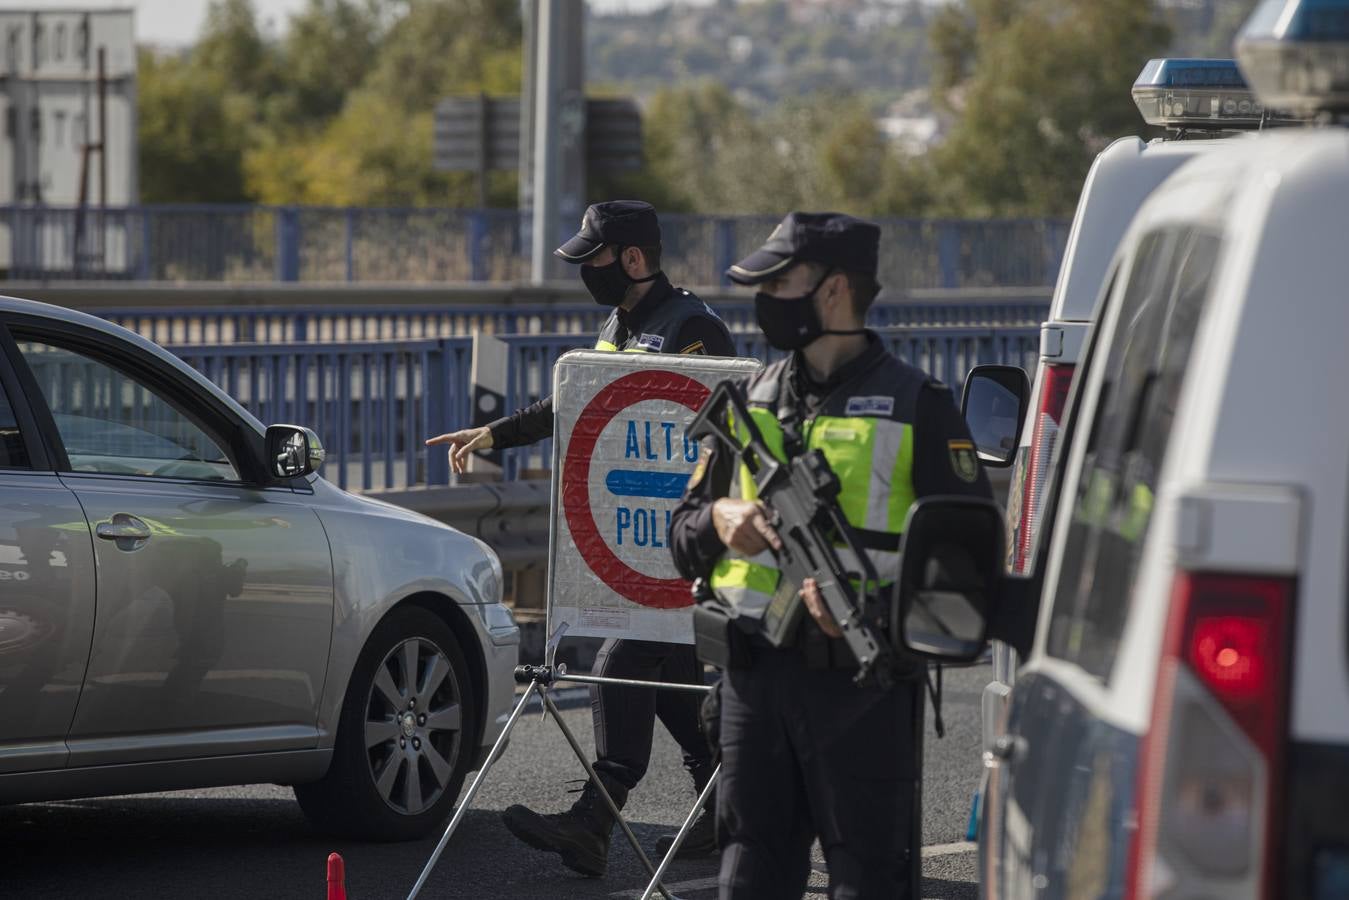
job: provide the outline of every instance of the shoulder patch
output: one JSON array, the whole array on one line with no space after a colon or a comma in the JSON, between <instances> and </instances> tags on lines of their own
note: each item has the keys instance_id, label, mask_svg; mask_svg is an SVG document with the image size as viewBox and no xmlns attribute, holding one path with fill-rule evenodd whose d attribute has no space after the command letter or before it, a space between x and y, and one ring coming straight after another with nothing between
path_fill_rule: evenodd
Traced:
<instances>
[{"instance_id":1,"label":"shoulder patch","mask_svg":"<svg viewBox=\"0 0 1349 900\"><path fill-rule=\"evenodd\" d=\"M690 354L705 354L705 346L703 341L699 340L679 350L679 354L685 355Z\"/></svg>"},{"instance_id":2,"label":"shoulder patch","mask_svg":"<svg viewBox=\"0 0 1349 900\"><path fill-rule=\"evenodd\" d=\"M686 493L693 491L702 481L707 471L707 464L708 454L700 452L699 460L688 481L685 490Z\"/></svg>"},{"instance_id":3,"label":"shoulder patch","mask_svg":"<svg viewBox=\"0 0 1349 900\"><path fill-rule=\"evenodd\" d=\"M979 465L973 442L965 439L948 440L948 451L953 471L959 479L967 483L973 483L977 480L979 472Z\"/></svg>"},{"instance_id":4,"label":"shoulder patch","mask_svg":"<svg viewBox=\"0 0 1349 900\"><path fill-rule=\"evenodd\" d=\"M636 346L642 349L658 352L662 350L664 342L664 337L658 334L644 333L639 336Z\"/></svg>"},{"instance_id":5,"label":"shoulder patch","mask_svg":"<svg viewBox=\"0 0 1349 900\"><path fill-rule=\"evenodd\" d=\"M879 395L875 396L853 396L848 399L846 409L846 416L889 416L893 414L895 401L892 396Z\"/></svg>"}]
</instances>

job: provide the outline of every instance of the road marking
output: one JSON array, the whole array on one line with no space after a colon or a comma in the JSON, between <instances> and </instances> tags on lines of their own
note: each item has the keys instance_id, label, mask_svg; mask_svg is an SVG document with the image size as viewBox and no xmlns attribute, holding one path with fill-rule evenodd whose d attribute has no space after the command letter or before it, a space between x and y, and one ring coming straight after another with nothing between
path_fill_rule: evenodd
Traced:
<instances>
[{"instance_id":1,"label":"road marking","mask_svg":"<svg viewBox=\"0 0 1349 900\"><path fill-rule=\"evenodd\" d=\"M963 841L947 844L927 846L922 849L922 858L929 858L975 852L977 848L977 844L973 842Z\"/></svg>"}]
</instances>

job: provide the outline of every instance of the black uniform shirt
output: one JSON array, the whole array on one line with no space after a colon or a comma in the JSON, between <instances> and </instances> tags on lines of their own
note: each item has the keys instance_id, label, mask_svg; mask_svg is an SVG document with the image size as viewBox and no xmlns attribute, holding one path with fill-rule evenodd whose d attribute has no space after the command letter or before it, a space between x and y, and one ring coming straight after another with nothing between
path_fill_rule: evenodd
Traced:
<instances>
[{"instance_id":1,"label":"black uniform shirt","mask_svg":"<svg viewBox=\"0 0 1349 900\"><path fill-rule=\"evenodd\" d=\"M675 335L660 335L664 352L732 357L737 355L725 324L704 306L702 311L695 311L683 319ZM638 347L643 337L643 327L664 303L681 301L666 275L661 273L641 301L630 311L617 307L601 335L620 350ZM490 424L494 448L507 448L535 443L552 435L554 424L552 396L548 396ZM694 296L683 291L685 300Z\"/></svg>"},{"instance_id":2,"label":"black uniform shirt","mask_svg":"<svg viewBox=\"0 0 1349 900\"><path fill-rule=\"evenodd\" d=\"M919 391L914 424L912 477L915 497L950 494L992 497L991 487L982 466L975 481L969 483L957 474L949 445L950 440L969 440L969 433L947 386L929 379ZM688 580L708 576L726 550L717 534L711 517L714 502L728 493L735 460L719 446L707 457L705 475L692 483L672 517L670 541L676 569ZM798 351L785 370L785 377L796 378L796 393L803 406L803 418L814 417L829 394L867 372L887 354L877 335L869 333L867 350L832 373L823 384L813 381Z\"/></svg>"}]
</instances>

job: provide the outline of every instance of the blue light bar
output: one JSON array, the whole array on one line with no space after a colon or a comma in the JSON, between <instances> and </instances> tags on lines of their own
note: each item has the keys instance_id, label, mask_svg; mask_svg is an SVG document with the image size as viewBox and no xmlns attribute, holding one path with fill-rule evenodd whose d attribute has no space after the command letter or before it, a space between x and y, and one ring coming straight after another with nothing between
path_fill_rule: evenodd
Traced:
<instances>
[{"instance_id":1,"label":"blue light bar","mask_svg":"<svg viewBox=\"0 0 1349 900\"><path fill-rule=\"evenodd\" d=\"M1233 130L1255 128L1261 124L1264 108L1247 85L1235 61L1228 59L1153 59L1148 62L1133 85L1132 96L1145 121L1152 125L1176 129L1207 130Z\"/></svg>"},{"instance_id":2,"label":"blue light bar","mask_svg":"<svg viewBox=\"0 0 1349 900\"><path fill-rule=\"evenodd\" d=\"M1190 87L1219 89L1226 88L1247 89L1247 84L1235 61L1231 59L1167 58L1149 60L1135 82L1135 87L1143 86L1177 88Z\"/></svg>"},{"instance_id":3,"label":"blue light bar","mask_svg":"<svg viewBox=\"0 0 1349 900\"><path fill-rule=\"evenodd\" d=\"M1262 101L1270 106L1288 109L1300 114L1349 111L1349 0L1265 0L1253 13L1236 41L1236 51L1243 72Z\"/></svg>"}]
</instances>

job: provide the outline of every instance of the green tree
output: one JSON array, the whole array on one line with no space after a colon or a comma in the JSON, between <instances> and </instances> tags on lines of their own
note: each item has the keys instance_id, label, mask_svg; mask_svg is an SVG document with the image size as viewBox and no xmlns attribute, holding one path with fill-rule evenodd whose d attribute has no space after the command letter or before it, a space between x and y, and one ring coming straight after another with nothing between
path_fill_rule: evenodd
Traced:
<instances>
[{"instance_id":1,"label":"green tree","mask_svg":"<svg viewBox=\"0 0 1349 900\"><path fill-rule=\"evenodd\" d=\"M659 92L652 99L643 117L644 150L646 159L646 171L626 181L634 191L660 208L669 211L704 211L713 208L724 180L720 171L724 148L732 130L748 116L723 85L710 81ZM591 178L591 193L594 197L604 181Z\"/></svg>"},{"instance_id":2,"label":"green tree","mask_svg":"<svg viewBox=\"0 0 1349 900\"><path fill-rule=\"evenodd\" d=\"M518 93L521 85L521 23L517 0L409 0L381 44L377 62L363 85L409 112L429 112L440 98L450 94L486 92L492 94Z\"/></svg>"},{"instance_id":3,"label":"green tree","mask_svg":"<svg viewBox=\"0 0 1349 900\"><path fill-rule=\"evenodd\" d=\"M312 0L291 19L284 40L271 42L260 30L253 0L212 0L201 37L186 56L163 57L143 52L140 63L141 168L145 200L167 202L255 200L275 204L470 205L478 200L470 174L434 172L432 165L432 110L438 98L457 93L518 94L521 85L520 22L515 0ZM492 202L510 206L515 199L514 173L494 173L489 189Z\"/></svg>"},{"instance_id":4,"label":"green tree","mask_svg":"<svg viewBox=\"0 0 1349 900\"><path fill-rule=\"evenodd\" d=\"M950 94L968 79L977 53L976 37L981 27L986 31L1005 26L1006 22L995 22L993 18L1001 8L993 4L982 4L972 11L962 3L952 3L941 7L929 26L929 39L934 57L931 78L934 94L939 103L949 109Z\"/></svg>"},{"instance_id":5,"label":"green tree","mask_svg":"<svg viewBox=\"0 0 1349 900\"><path fill-rule=\"evenodd\" d=\"M281 112L288 127L303 127L327 121L340 113L348 94L361 85L378 59L389 14L388 4L377 0L308 0L307 7L292 16L280 49L281 62L288 101Z\"/></svg>"},{"instance_id":6,"label":"green tree","mask_svg":"<svg viewBox=\"0 0 1349 900\"><path fill-rule=\"evenodd\" d=\"M194 66L218 79L225 89L257 97L263 95L276 86L276 60L273 48L268 45L258 27L256 11L252 0L212 0L209 6L202 35L192 50L192 61Z\"/></svg>"},{"instance_id":7,"label":"green tree","mask_svg":"<svg viewBox=\"0 0 1349 900\"><path fill-rule=\"evenodd\" d=\"M470 173L439 173L432 166L433 109L440 97L484 91L496 95L518 93L521 85L520 22L515 4L501 0L366 0L310 0L310 6L294 20L283 51L290 99L272 108L291 108L290 116L269 116L269 126L247 155L245 167L249 194L264 202L340 205L477 205L477 192ZM515 204L514 173L494 173L489 186L489 201L506 206ZM345 58L359 53L360 61Z\"/></svg>"},{"instance_id":8,"label":"green tree","mask_svg":"<svg viewBox=\"0 0 1349 900\"><path fill-rule=\"evenodd\" d=\"M239 201L245 197L242 163L252 111L247 99L223 89L220 78L179 56L158 56L147 50L141 50L138 57L139 168L142 200L149 203Z\"/></svg>"},{"instance_id":9,"label":"green tree","mask_svg":"<svg viewBox=\"0 0 1349 900\"><path fill-rule=\"evenodd\" d=\"M212 0L201 38L187 55L159 55L143 49L138 55L138 140L142 198L147 202L235 202L248 199L243 169L244 156L255 137L260 98L268 95L276 86L275 55L258 30L252 0Z\"/></svg>"},{"instance_id":10,"label":"green tree","mask_svg":"<svg viewBox=\"0 0 1349 900\"><path fill-rule=\"evenodd\" d=\"M707 82L694 86L661 91L653 97L644 116L646 171L620 179L591 181L592 198L614 193L614 187L649 200L663 210L729 214L778 214L790 208L833 209L861 215L914 214L928 201L925 181L913 164L899 158L879 131L867 103L844 94L826 93L784 103L756 118L722 84Z\"/></svg>"},{"instance_id":11,"label":"green tree","mask_svg":"<svg viewBox=\"0 0 1349 900\"><path fill-rule=\"evenodd\" d=\"M245 165L250 193L262 202L281 204L404 206L429 205L473 205L467 183L432 170L432 120L430 112L409 113L377 92L361 89L349 96L341 114L331 121L322 131L308 137L292 136L286 140L270 140L248 152Z\"/></svg>"},{"instance_id":12,"label":"green tree","mask_svg":"<svg viewBox=\"0 0 1349 900\"><path fill-rule=\"evenodd\" d=\"M1150 4L1130 0L970 0L965 15L945 14L934 35L939 60L937 88L946 88L945 104L959 116L946 141L934 154L933 164L939 191L937 210L950 214L978 216L1065 215L1072 213L1084 177L1095 155L1116 137L1145 132L1128 90L1145 62L1168 46L1169 32Z\"/></svg>"}]
</instances>

